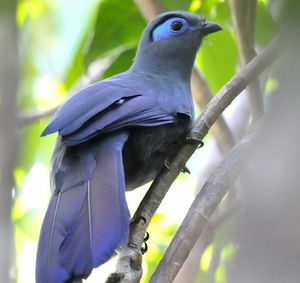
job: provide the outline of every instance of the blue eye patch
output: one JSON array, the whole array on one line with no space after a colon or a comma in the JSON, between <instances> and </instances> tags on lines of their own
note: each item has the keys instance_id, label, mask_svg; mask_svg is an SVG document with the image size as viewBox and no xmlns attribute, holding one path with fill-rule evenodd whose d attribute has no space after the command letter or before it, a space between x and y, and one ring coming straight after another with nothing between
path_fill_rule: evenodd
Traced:
<instances>
[{"instance_id":1,"label":"blue eye patch","mask_svg":"<svg viewBox=\"0 0 300 283\"><path fill-rule=\"evenodd\" d=\"M152 33L152 37L153 41L158 41L163 39L177 36L183 33L188 29L192 29L191 28L186 20L182 18L177 17L173 17L168 19L154 29Z\"/></svg>"}]
</instances>

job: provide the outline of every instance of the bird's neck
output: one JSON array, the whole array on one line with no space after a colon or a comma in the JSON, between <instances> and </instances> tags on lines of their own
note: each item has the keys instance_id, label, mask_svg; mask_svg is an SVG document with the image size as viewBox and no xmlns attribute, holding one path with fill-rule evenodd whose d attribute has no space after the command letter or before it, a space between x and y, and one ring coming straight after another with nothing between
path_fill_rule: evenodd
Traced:
<instances>
[{"instance_id":1,"label":"bird's neck","mask_svg":"<svg viewBox=\"0 0 300 283\"><path fill-rule=\"evenodd\" d=\"M165 60L159 60L151 58L151 56L148 57L144 55L142 59L137 55L130 69L131 71L136 72L146 73L154 75L154 74L162 77L166 76L171 79L176 81L177 80L182 81L188 84L190 84L192 70L194 62L194 59L187 61L183 62L179 59L173 58L169 60L163 59Z\"/></svg>"}]
</instances>

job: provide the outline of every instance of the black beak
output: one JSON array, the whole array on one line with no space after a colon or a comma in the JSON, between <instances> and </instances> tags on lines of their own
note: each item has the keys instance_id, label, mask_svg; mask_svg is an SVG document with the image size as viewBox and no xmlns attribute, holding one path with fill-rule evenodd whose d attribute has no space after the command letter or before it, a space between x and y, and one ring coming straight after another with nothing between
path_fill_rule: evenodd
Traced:
<instances>
[{"instance_id":1,"label":"black beak","mask_svg":"<svg viewBox=\"0 0 300 283\"><path fill-rule=\"evenodd\" d=\"M216 32L222 30L222 27L219 25L213 22L210 22L206 21L205 23L204 21L200 29L205 35Z\"/></svg>"}]
</instances>

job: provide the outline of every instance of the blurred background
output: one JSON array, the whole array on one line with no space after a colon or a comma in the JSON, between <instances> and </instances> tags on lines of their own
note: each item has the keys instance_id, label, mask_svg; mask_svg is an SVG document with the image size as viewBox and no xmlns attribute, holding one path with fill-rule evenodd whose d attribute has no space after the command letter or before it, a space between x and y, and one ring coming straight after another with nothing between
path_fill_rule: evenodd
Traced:
<instances>
[{"instance_id":1,"label":"blurred background","mask_svg":"<svg viewBox=\"0 0 300 283\"><path fill-rule=\"evenodd\" d=\"M39 137L57 107L71 95L91 83L126 70L132 63L140 35L148 20L164 10L185 10L206 16L207 20L216 22L223 27L223 31L207 37L198 53L192 83L197 116L210 99L243 66L267 45L283 24L297 18L298 1L272 0L105 0L0 0L0 255L0 282L34 283L36 251L40 228L50 195L49 184L49 167L51 154L56 135ZM267 70L240 95L217 122L205 140L205 147L197 151L188 164L191 175L181 174L175 182L149 226L150 239L148 243L149 250L144 257L144 274L142 282L147 282L198 191L210 174L230 149L264 113L266 130L257 147L257 152L244 173L222 202L203 232L186 263L176 278L176 282L300 282L300 227L299 148L300 144L299 117L300 113L299 88L299 30L295 29L293 40L284 51L281 58ZM115 258L94 272L86 282L104 282L109 273L114 271ZM149 185L126 194L129 208L133 214Z\"/></svg>"}]
</instances>

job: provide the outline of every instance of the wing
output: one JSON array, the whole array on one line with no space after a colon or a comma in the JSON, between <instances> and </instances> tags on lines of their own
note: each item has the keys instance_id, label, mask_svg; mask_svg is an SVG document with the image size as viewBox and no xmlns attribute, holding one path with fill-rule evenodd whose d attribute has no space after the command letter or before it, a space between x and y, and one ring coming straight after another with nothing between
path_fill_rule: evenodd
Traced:
<instances>
[{"instance_id":1,"label":"wing","mask_svg":"<svg viewBox=\"0 0 300 283\"><path fill-rule=\"evenodd\" d=\"M82 127L67 135L62 134L63 136L63 142L68 145L75 145L84 142L101 133L105 133L131 126L155 126L174 122L174 117L162 111L154 98L140 95L124 98L118 103L112 105L100 112L84 123Z\"/></svg>"},{"instance_id":2,"label":"wing","mask_svg":"<svg viewBox=\"0 0 300 283\"><path fill-rule=\"evenodd\" d=\"M122 150L128 136L126 132L105 136L98 144L82 150L66 152L57 173L62 173L56 181L56 189L52 196L41 231L37 258L36 283L68 282L88 276L93 268L108 260L119 246L127 240L129 221L129 214L125 199L125 182L122 159ZM84 176L79 183L73 180L70 176ZM80 161L74 169L74 160ZM88 177L85 176L89 170Z\"/></svg>"},{"instance_id":3,"label":"wing","mask_svg":"<svg viewBox=\"0 0 300 283\"><path fill-rule=\"evenodd\" d=\"M81 143L90 139L96 135L131 126L155 126L174 122L173 114L161 109L156 96L146 95L141 94L136 91L117 84L113 81L101 81L85 89L69 99L55 114L47 127L42 134L42 136L58 131L63 138L63 142L68 145L75 145Z\"/></svg>"}]
</instances>

